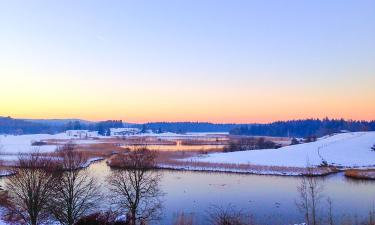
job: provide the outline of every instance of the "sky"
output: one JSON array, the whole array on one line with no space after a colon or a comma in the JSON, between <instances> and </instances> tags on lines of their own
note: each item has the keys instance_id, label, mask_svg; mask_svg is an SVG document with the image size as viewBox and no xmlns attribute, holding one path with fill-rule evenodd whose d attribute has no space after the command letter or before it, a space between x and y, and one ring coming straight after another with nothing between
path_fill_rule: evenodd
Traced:
<instances>
[{"instance_id":1,"label":"sky","mask_svg":"<svg viewBox=\"0 0 375 225\"><path fill-rule=\"evenodd\" d=\"M0 115L18 118L79 118L91 120L120 119L130 122L173 121L246 122L268 122L279 120L325 117L368 120L375 119L375 1L371 0L232 0L172 0L106 1L90 0L38 1L0 0Z\"/></svg>"}]
</instances>

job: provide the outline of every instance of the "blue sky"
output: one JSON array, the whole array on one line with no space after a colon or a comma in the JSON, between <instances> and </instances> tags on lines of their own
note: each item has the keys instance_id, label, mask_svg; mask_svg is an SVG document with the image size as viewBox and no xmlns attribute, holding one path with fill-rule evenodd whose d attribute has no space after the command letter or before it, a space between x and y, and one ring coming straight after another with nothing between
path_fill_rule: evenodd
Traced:
<instances>
[{"instance_id":1,"label":"blue sky","mask_svg":"<svg viewBox=\"0 0 375 225\"><path fill-rule=\"evenodd\" d=\"M0 113L26 117L68 117L75 116L93 119L112 117L140 121L169 120L260 121L295 118L331 116L335 117L375 119L375 105L370 103L375 97L373 86L375 80L375 1L303 1L299 0L249 1L86 1L0 1L0 75L6 86L0 93L6 100ZM27 105L32 104L38 106L31 110ZM279 111L274 113L272 105ZM52 107L45 107L46 102Z\"/></svg>"}]
</instances>

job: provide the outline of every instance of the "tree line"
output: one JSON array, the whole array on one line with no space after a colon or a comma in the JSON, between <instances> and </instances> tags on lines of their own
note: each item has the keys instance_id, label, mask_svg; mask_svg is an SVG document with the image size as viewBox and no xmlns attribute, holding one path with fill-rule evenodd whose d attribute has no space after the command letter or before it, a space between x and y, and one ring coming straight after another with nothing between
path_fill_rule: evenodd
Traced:
<instances>
[{"instance_id":1,"label":"tree line","mask_svg":"<svg viewBox=\"0 0 375 225\"><path fill-rule=\"evenodd\" d=\"M82 122L78 120L72 120L65 123L52 123L50 124L46 123L32 122L25 120L20 119L16 119L9 117L0 117L0 134L10 134L15 135L44 133L49 134L64 132L67 130L81 130L98 131L99 134L104 136L109 134L109 128L121 128L124 126L122 120L111 120L96 122Z\"/></svg>"},{"instance_id":2,"label":"tree line","mask_svg":"<svg viewBox=\"0 0 375 225\"><path fill-rule=\"evenodd\" d=\"M265 124L259 124L241 125L236 127L230 131L230 134L235 135L267 136L290 137L319 137L330 134L339 132L348 131L352 132L361 131L375 131L375 121L358 121L354 120L334 119L325 118L323 119L313 119L297 120L281 121Z\"/></svg>"}]
</instances>

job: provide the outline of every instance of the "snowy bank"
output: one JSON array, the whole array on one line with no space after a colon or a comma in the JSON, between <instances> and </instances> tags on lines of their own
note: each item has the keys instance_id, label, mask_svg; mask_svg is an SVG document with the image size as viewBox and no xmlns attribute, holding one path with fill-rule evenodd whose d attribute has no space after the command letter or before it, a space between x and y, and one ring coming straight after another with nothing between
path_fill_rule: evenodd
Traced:
<instances>
[{"instance_id":1,"label":"snowy bank","mask_svg":"<svg viewBox=\"0 0 375 225\"><path fill-rule=\"evenodd\" d=\"M375 142L375 132L356 132L352 133L347 133L339 134L322 138L315 142L283 147L278 149L256 150L251 150L238 152L220 153L215 153L193 157L181 160L186 161L203 162L212 163L237 164L243 164L286 167L298 167L303 168L308 164L312 166L320 166L324 160L330 165L342 167L355 168L375 168L375 152L371 148Z\"/></svg>"},{"instance_id":2,"label":"snowy bank","mask_svg":"<svg viewBox=\"0 0 375 225\"><path fill-rule=\"evenodd\" d=\"M101 142L97 138L96 132L92 132L76 130L77 131L66 131L65 133L53 134L42 134L20 135L0 135L0 143L1 149L0 153L5 154L30 153L34 149L38 149L38 151L42 153L47 152L51 152L55 150L58 144L62 144L67 142L72 141L77 144L91 144ZM49 141L47 140L53 141L53 144L50 144L35 146L32 145L33 142L38 142Z\"/></svg>"}]
</instances>

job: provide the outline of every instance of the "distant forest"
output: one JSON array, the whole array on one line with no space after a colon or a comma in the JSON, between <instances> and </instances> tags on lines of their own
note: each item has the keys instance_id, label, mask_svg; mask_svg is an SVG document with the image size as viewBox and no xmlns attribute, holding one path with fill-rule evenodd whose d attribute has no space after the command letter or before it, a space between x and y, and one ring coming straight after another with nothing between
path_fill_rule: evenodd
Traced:
<instances>
[{"instance_id":1,"label":"distant forest","mask_svg":"<svg viewBox=\"0 0 375 225\"><path fill-rule=\"evenodd\" d=\"M109 128L133 127L140 128L143 133L149 130L157 133L166 132L182 133L191 132L228 132L233 135L266 136L295 137L319 137L328 134L344 131L375 131L375 121L358 121L338 119L330 119L326 118L322 120L318 119L295 120L274 122L267 124L219 124L200 122L159 122L140 124L131 124L125 123L121 120L110 120L99 122L94 122L79 120L30 120L14 119L10 117L0 117L0 134L14 134L18 135L23 134L49 133L50 134L62 132L69 130L84 130L97 131L101 136L110 135Z\"/></svg>"},{"instance_id":2,"label":"distant forest","mask_svg":"<svg viewBox=\"0 0 375 225\"><path fill-rule=\"evenodd\" d=\"M31 122L23 120L15 119L14 119L10 117L0 117L0 134L22 134L27 133L25 134L40 133L47 133L51 132L50 127L46 125Z\"/></svg>"},{"instance_id":3,"label":"distant forest","mask_svg":"<svg viewBox=\"0 0 375 225\"><path fill-rule=\"evenodd\" d=\"M339 119L330 119L326 118L322 120L318 119L295 120L285 121L280 121L267 124L256 124L242 125L238 126L230 131L230 134L235 135L263 136L295 137L320 137L329 134L346 131L352 131L350 132L361 131L375 131L375 121L359 121Z\"/></svg>"},{"instance_id":4,"label":"distant forest","mask_svg":"<svg viewBox=\"0 0 375 225\"><path fill-rule=\"evenodd\" d=\"M219 124L200 122L155 122L153 123L147 123L143 125L145 128L150 129L156 132L172 132L176 133L197 132L228 132L233 129L239 125L233 124Z\"/></svg>"},{"instance_id":5,"label":"distant forest","mask_svg":"<svg viewBox=\"0 0 375 225\"><path fill-rule=\"evenodd\" d=\"M93 122L78 120L28 120L16 119L9 117L0 117L0 134L12 134L16 135L27 134L35 134L42 133L51 134L63 132L67 130L83 130L98 131L102 135L108 135L109 128L117 128L125 126L121 120L111 120L99 122Z\"/></svg>"}]
</instances>

